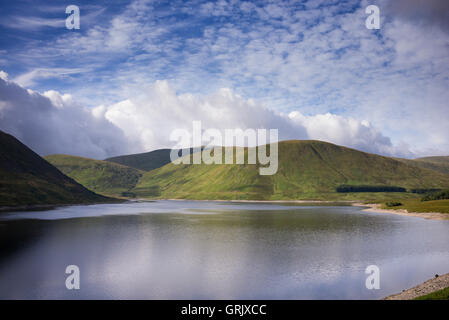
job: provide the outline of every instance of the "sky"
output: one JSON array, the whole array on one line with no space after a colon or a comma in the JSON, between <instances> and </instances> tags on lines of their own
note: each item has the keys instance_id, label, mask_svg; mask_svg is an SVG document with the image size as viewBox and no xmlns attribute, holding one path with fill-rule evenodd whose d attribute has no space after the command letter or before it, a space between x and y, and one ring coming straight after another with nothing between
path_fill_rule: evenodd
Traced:
<instances>
[{"instance_id":1,"label":"sky","mask_svg":"<svg viewBox=\"0 0 449 320\"><path fill-rule=\"evenodd\" d=\"M31 1L18 0L0 2L0 129L15 136L41 155L64 153L100 159L127 153L143 152L175 145L168 138L175 129L191 129L193 120L200 120L204 129L262 128L279 129L279 139L318 139L378 154L411 158L432 155L449 155L449 0L378 0L242 1L230 0L208 1L196 0L178 1L120 0L110 1L75 0ZM80 29L66 29L66 7L74 4L80 8ZM365 21L369 15L364 11L371 4L380 8L380 29L366 29Z\"/></svg>"}]
</instances>

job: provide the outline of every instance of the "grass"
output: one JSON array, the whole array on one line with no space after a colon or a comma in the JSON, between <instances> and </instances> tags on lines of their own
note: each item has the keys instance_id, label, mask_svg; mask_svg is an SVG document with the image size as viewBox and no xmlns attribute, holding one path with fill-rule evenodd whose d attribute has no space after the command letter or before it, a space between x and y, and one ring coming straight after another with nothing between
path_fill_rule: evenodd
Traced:
<instances>
[{"instance_id":1,"label":"grass","mask_svg":"<svg viewBox=\"0 0 449 320\"><path fill-rule=\"evenodd\" d=\"M84 186L90 190L100 194L111 196L130 196L129 190L134 188L142 174L139 170L114 163L86 158L66 155L51 155L44 158L65 174Z\"/></svg>"},{"instance_id":2,"label":"grass","mask_svg":"<svg viewBox=\"0 0 449 320\"><path fill-rule=\"evenodd\" d=\"M170 162L170 149L160 149L149 152L137 154L118 156L105 159L106 161L123 165L137 169L143 171L149 171L158 168L162 167Z\"/></svg>"},{"instance_id":3,"label":"grass","mask_svg":"<svg viewBox=\"0 0 449 320\"><path fill-rule=\"evenodd\" d=\"M150 171L161 167L171 162L170 155L172 149L158 149L150 152L135 154L118 156L105 159L105 161L111 162L123 165L137 169L143 171ZM178 152L179 156L183 150L181 148ZM190 148L191 152L194 149Z\"/></svg>"},{"instance_id":4,"label":"grass","mask_svg":"<svg viewBox=\"0 0 449 320\"><path fill-rule=\"evenodd\" d=\"M419 199L409 199L407 200L401 200L402 205L391 207L386 206L388 205L384 205L383 208L388 209L405 209L409 212L420 212L424 213L429 212L449 213L449 200L442 200L422 201Z\"/></svg>"},{"instance_id":5,"label":"grass","mask_svg":"<svg viewBox=\"0 0 449 320\"><path fill-rule=\"evenodd\" d=\"M408 159L396 159L398 160L406 163L410 165L433 170L445 174L449 174L449 157L447 156L439 156L435 157L430 157L420 158L412 160Z\"/></svg>"},{"instance_id":6,"label":"grass","mask_svg":"<svg viewBox=\"0 0 449 320\"><path fill-rule=\"evenodd\" d=\"M329 200L392 201L396 199L419 199L418 194L381 192L371 193L336 193L336 188L341 185L368 186L396 186L408 189L419 188L440 188L449 186L449 176L435 171L413 165L387 157L361 152L356 150L318 141L284 141L279 143L279 170L274 176L259 176L259 164L185 165L175 165L171 163L144 174L132 191L141 197L158 198L266 200ZM247 149L237 148L238 151L247 154Z\"/></svg>"},{"instance_id":7,"label":"grass","mask_svg":"<svg viewBox=\"0 0 449 320\"><path fill-rule=\"evenodd\" d=\"M340 185L349 186L348 191L364 191L369 190L386 191L388 186L404 190L423 189L443 189L449 187L449 175L395 159L367 153L319 141L284 141L279 143L279 167L277 173L271 176L263 176L259 174L260 164L249 164L177 165L170 163L147 172L115 163L65 155L47 155L46 159L60 169L62 173L12 136L0 132L0 205L8 205L101 202L109 199L96 194L131 197L191 199L206 200L220 199L225 200L318 200L375 202L379 203L396 202L394 208L420 212L440 212L449 213L449 200L420 201L419 194L410 192L335 192ZM241 153L247 160L248 148L233 148L234 154ZM136 159L135 155L129 155L127 159L144 163L149 157ZM164 152L152 152L163 158L168 155Z\"/></svg>"},{"instance_id":8,"label":"grass","mask_svg":"<svg viewBox=\"0 0 449 320\"><path fill-rule=\"evenodd\" d=\"M388 207L394 207L401 206L402 204L401 202L393 201L389 201L391 202L387 202L385 205Z\"/></svg>"},{"instance_id":9,"label":"grass","mask_svg":"<svg viewBox=\"0 0 449 320\"><path fill-rule=\"evenodd\" d=\"M445 199L449 199L449 190L442 190L444 191L434 192L423 196L422 201L441 200Z\"/></svg>"},{"instance_id":10,"label":"grass","mask_svg":"<svg viewBox=\"0 0 449 320\"><path fill-rule=\"evenodd\" d=\"M12 136L0 131L0 206L18 206L52 204L68 204L110 202L115 200L101 196L87 189L62 173L57 169Z\"/></svg>"},{"instance_id":11,"label":"grass","mask_svg":"<svg viewBox=\"0 0 449 320\"><path fill-rule=\"evenodd\" d=\"M441 290L439 290L434 292L420 297L415 298L414 300L449 300L449 287L446 288Z\"/></svg>"}]
</instances>

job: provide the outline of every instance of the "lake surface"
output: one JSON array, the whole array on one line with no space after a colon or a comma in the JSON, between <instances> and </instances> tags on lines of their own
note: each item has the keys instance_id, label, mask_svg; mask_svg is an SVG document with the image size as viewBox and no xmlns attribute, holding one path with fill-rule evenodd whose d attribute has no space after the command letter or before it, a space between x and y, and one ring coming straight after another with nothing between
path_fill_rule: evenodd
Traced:
<instances>
[{"instance_id":1,"label":"lake surface","mask_svg":"<svg viewBox=\"0 0 449 320\"><path fill-rule=\"evenodd\" d=\"M63 207L46 211L0 213L0 299L230 299L377 299L415 285L438 274L449 273L449 221L435 221L389 214L364 212L360 207L339 206L179 201L159 201L152 202ZM68 290L65 286L67 265L77 265L80 270L80 290ZM377 265L380 269L380 290L367 290L365 268L370 265Z\"/></svg>"}]
</instances>

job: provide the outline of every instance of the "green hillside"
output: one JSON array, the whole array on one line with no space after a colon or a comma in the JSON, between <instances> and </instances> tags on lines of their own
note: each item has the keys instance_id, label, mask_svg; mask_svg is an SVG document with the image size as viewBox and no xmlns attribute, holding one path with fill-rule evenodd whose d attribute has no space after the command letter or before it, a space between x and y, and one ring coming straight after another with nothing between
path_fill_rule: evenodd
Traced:
<instances>
[{"instance_id":1,"label":"green hillside","mask_svg":"<svg viewBox=\"0 0 449 320\"><path fill-rule=\"evenodd\" d=\"M171 162L170 157L171 149L159 149L150 152L135 154L118 156L105 159L105 161L117 163L123 165L144 171L150 171L161 167ZM180 156L183 149L182 149L177 150ZM189 151L192 151L191 147Z\"/></svg>"},{"instance_id":2,"label":"green hillside","mask_svg":"<svg viewBox=\"0 0 449 320\"><path fill-rule=\"evenodd\" d=\"M327 200L346 199L350 200L361 199L389 199L397 195L389 192L369 193L339 193L335 190L340 186L394 186L408 189L417 188L444 188L449 186L449 176L435 171L408 164L391 158L370 154L320 141L285 141L279 143L279 168L277 174L270 176L261 176L258 171L259 165L175 165L171 163L143 175L133 192L141 197L203 199L259 199L270 200L293 199L320 199ZM401 193L400 198L418 196L407 193ZM240 151L247 153L247 148Z\"/></svg>"},{"instance_id":3,"label":"green hillside","mask_svg":"<svg viewBox=\"0 0 449 320\"><path fill-rule=\"evenodd\" d=\"M397 159L399 160L418 167L423 168L429 169L440 172L440 173L449 174L449 157L445 156L437 156L435 157L429 157L413 159L414 160L406 159Z\"/></svg>"},{"instance_id":4,"label":"green hillside","mask_svg":"<svg viewBox=\"0 0 449 320\"><path fill-rule=\"evenodd\" d=\"M15 206L49 204L72 204L85 203L108 202L116 201L116 199L107 198L88 190L70 178L66 176L57 169L19 141L15 137L0 131L0 206Z\"/></svg>"},{"instance_id":5,"label":"green hillside","mask_svg":"<svg viewBox=\"0 0 449 320\"><path fill-rule=\"evenodd\" d=\"M137 169L110 162L74 156L62 155L49 155L44 158L68 176L72 178L90 190L105 195L121 196L135 186L143 173Z\"/></svg>"},{"instance_id":6,"label":"green hillside","mask_svg":"<svg viewBox=\"0 0 449 320\"><path fill-rule=\"evenodd\" d=\"M171 149L158 149L150 152L130 155L126 155L109 158L105 159L105 161L111 162L123 165L145 171L149 171L163 166L170 162L170 153Z\"/></svg>"},{"instance_id":7,"label":"green hillside","mask_svg":"<svg viewBox=\"0 0 449 320\"><path fill-rule=\"evenodd\" d=\"M449 164L449 156L432 156L430 157L425 157L414 159L417 161L421 161L434 163L438 163Z\"/></svg>"}]
</instances>

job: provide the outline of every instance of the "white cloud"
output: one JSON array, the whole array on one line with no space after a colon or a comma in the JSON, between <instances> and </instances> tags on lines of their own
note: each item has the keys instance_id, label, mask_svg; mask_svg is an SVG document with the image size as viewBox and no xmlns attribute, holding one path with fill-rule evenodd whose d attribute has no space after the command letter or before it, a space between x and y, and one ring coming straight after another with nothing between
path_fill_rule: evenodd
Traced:
<instances>
[{"instance_id":1,"label":"white cloud","mask_svg":"<svg viewBox=\"0 0 449 320\"><path fill-rule=\"evenodd\" d=\"M142 113L144 102L136 101L144 86L159 79L169 79L171 86L182 93L190 93L201 103L218 94L219 88L229 87L244 97L253 97L275 114L297 111L308 116L332 114L347 119L365 119L382 134L391 138L392 146L403 146L405 140L415 154L431 150L440 154L449 153L449 142L447 108L449 77L449 36L447 32L447 0L429 0L424 9L421 0L377 0L383 16L380 31L366 30L365 25L366 16L364 8L373 1L347 1L311 0L306 3L262 1L257 2L219 1L192 1L159 6L156 2L138 0L118 11L112 13L91 27L82 28L82 32L65 34L54 39L46 39L46 47L39 42L32 42L16 55L3 54L8 60L17 60L21 66L29 71L14 79L24 86L38 85L40 79L47 86L51 79L71 81L55 81L55 84L65 86L75 97L91 106L100 105L109 106L95 112L97 117L111 109L118 113L133 108ZM142 129L129 128L128 136L133 136L143 147L163 143L156 133L139 123L133 115L123 115L129 123L135 123ZM58 68L69 65L82 67L77 75ZM381 143L377 142L370 150L395 153ZM184 98L172 93L166 93L176 101ZM119 107L112 108L116 101L122 101ZM401 147L399 152L406 153L407 147ZM343 141L330 135L331 141ZM310 128L303 128L303 132L312 132ZM356 146L355 137L349 143ZM358 130L366 134L362 125ZM114 120L124 127L122 121ZM44 91L51 88L39 87Z\"/></svg>"},{"instance_id":2,"label":"white cloud","mask_svg":"<svg viewBox=\"0 0 449 320\"><path fill-rule=\"evenodd\" d=\"M358 120L328 113L306 116L297 111L293 112L288 115L277 113L268 109L251 99L247 99L224 87L211 95L177 94L167 81L157 81L138 95L108 106L102 105L89 110L76 103L70 94L62 94L52 89L41 94L22 87L10 81L0 80L0 129L14 135L40 154L63 153L99 158L134 152L142 152L162 148L173 147L176 143L169 140L171 133L176 129L185 129L192 132L192 121L201 121L203 129L215 128L224 133L224 129L279 129L279 140L296 139L317 139L351 147L370 152L392 155L409 155L408 150L402 146L398 147L393 146L391 141L365 120Z\"/></svg>"},{"instance_id":3,"label":"white cloud","mask_svg":"<svg viewBox=\"0 0 449 320\"><path fill-rule=\"evenodd\" d=\"M24 31L34 31L43 28L65 28L65 20L67 16L60 13L65 13L65 6L58 6L40 5L33 8L35 11L39 11L47 13L59 13L60 18L54 18L34 16L8 16L7 18L0 21L0 25L6 28L17 29ZM99 15L103 13L106 9L93 5L82 5L83 11L82 20L83 26L95 22Z\"/></svg>"},{"instance_id":4,"label":"white cloud","mask_svg":"<svg viewBox=\"0 0 449 320\"><path fill-rule=\"evenodd\" d=\"M13 135L35 151L42 155L60 153L99 158L135 151L132 147L132 142L126 140L121 130L103 118L93 117L90 111L75 103L70 95L66 94L62 95L55 91L48 91L42 94L22 87L13 82L6 81L2 78L0 82L0 129Z\"/></svg>"},{"instance_id":5,"label":"white cloud","mask_svg":"<svg viewBox=\"0 0 449 320\"><path fill-rule=\"evenodd\" d=\"M139 141L144 151L156 148L172 147L175 143L169 141L170 133L176 129L185 129L192 132L192 121L201 121L203 129L213 128L224 132L225 129L243 129L254 128L279 129L279 140L296 139L317 139L351 147L370 152L392 155L410 155L409 151L403 146L399 148L394 146L391 141L365 120L361 121L328 113L311 116L304 116L298 111L292 112L288 116L271 111L250 99L246 99L235 93L230 89L220 89L216 93L205 96L186 94L177 94L169 85L167 81L158 81L139 96L125 100L107 107L101 106L93 112L104 115L111 122L124 131L127 138L133 141Z\"/></svg>"},{"instance_id":6,"label":"white cloud","mask_svg":"<svg viewBox=\"0 0 449 320\"><path fill-rule=\"evenodd\" d=\"M36 68L31 71L24 73L13 79L13 81L21 85L22 86L26 87L34 85L36 81L40 79L57 78L61 79L70 75L79 74L87 71L89 69L83 68Z\"/></svg>"},{"instance_id":7,"label":"white cloud","mask_svg":"<svg viewBox=\"0 0 449 320\"><path fill-rule=\"evenodd\" d=\"M105 112L102 106L101 110L108 120L123 130L130 140L139 141L144 150L166 147L172 147L175 143L169 141L170 133L176 129L192 130L192 121L197 120L201 121L204 129L213 128L221 130L239 128L243 129L252 128L281 128L281 138L305 138L305 131L300 127L296 126L288 119L258 105L253 100L247 100L236 94L232 90L224 88L211 95L204 96L189 94L177 94L169 85L167 81L158 81L139 96L125 100L107 107Z\"/></svg>"},{"instance_id":8,"label":"white cloud","mask_svg":"<svg viewBox=\"0 0 449 320\"><path fill-rule=\"evenodd\" d=\"M8 79L8 73L4 72L5 71L0 70L0 79L3 79L1 80L7 81Z\"/></svg>"},{"instance_id":9,"label":"white cloud","mask_svg":"<svg viewBox=\"0 0 449 320\"><path fill-rule=\"evenodd\" d=\"M340 145L348 146L357 149L385 155L393 155L410 156L412 155L406 146L402 144L398 147L392 145L390 138L386 137L378 130L372 127L368 121L364 120L361 121L353 118L346 118L342 116L328 113L311 116L303 116L300 112L296 111L289 114L289 118L306 129L309 138L318 140L331 142Z\"/></svg>"}]
</instances>

